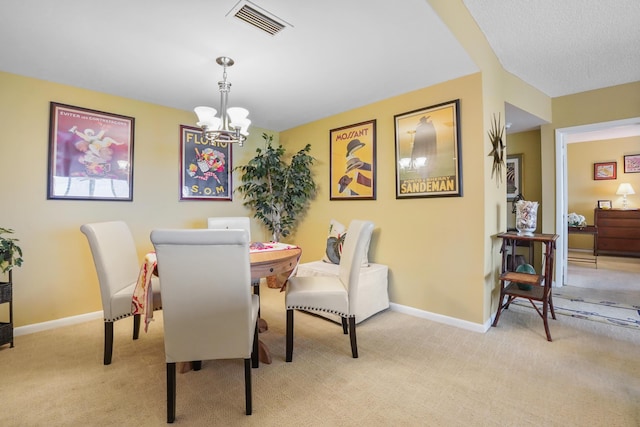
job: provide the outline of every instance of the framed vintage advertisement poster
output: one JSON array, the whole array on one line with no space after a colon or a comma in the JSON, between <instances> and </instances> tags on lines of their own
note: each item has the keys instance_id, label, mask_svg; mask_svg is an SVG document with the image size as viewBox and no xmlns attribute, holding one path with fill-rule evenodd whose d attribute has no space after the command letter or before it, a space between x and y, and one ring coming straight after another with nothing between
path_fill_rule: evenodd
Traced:
<instances>
[{"instance_id":1,"label":"framed vintage advertisement poster","mask_svg":"<svg viewBox=\"0 0 640 427\"><path fill-rule=\"evenodd\" d=\"M48 178L48 199L127 201L133 201L133 162L134 118L115 114L50 102L50 124Z\"/></svg>"},{"instance_id":2,"label":"framed vintage advertisement poster","mask_svg":"<svg viewBox=\"0 0 640 427\"><path fill-rule=\"evenodd\" d=\"M208 142L204 139L200 128L180 125L180 200L221 200L228 201L232 200L231 149L231 143Z\"/></svg>"},{"instance_id":3,"label":"framed vintage advertisement poster","mask_svg":"<svg viewBox=\"0 0 640 427\"><path fill-rule=\"evenodd\" d=\"M506 162L506 173L507 195L507 200L512 201L517 195L522 193L522 168L523 154L515 154L513 155L508 155Z\"/></svg>"},{"instance_id":4,"label":"framed vintage advertisement poster","mask_svg":"<svg viewBox=\"0 0 640 427\"><path fill-rule=\"evenodd\" d=\"M394 116L395 120L396 187L396 198L431 197L462 196L462 186L460 140L459 99L448 102Z\"/></svg>"},{"instance_id":5,"label":"framed vintage advertisement poster","mask_svg":"<svg viewBox=\"0 0 640 427\"><path fill-rule=\"evenodd\" d=\"M615 180L617 177L617 162L605 162L601 163L594 163L594 180Z\"/></svg>"},{"instance_id":6,"label":"framed vintage advertisement poster","mask_svg":"<svg viewBox=\"0 0 640 427\"><path fill-rule=\"evenodd\" d=\"M636 154L632 155L624 155L624 173L640 173L640 154Z\"/></svg>"},{"instance_id":7,"label":"framed vintage advertisement poster","mask_svg":"<svg viewBox=\"0 0 640 427\"><path fill-rule=\"evenodd\" d=\"M376 200L376 120L368 121L330 130L330 200Z\"/></svg>"}]
</instances>

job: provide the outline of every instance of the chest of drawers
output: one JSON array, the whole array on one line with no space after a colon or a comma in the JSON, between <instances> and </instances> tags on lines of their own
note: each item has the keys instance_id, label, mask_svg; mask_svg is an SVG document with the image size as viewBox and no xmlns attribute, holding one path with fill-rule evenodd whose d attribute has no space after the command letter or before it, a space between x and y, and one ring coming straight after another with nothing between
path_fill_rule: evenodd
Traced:
<instances>
[{"instance_id":1,"label":"chest of drawers","mask_svg":"<svg viewBox=\"0 0 640 427\"><path fill-rule=\"evenodd\" d=\"M596 251L598 255L607 254L640 257L640 210L634 209L625 210L621 209L595 209L594 216L594 221L598 231L598 235Z\"/></svg>"}]
</instances>

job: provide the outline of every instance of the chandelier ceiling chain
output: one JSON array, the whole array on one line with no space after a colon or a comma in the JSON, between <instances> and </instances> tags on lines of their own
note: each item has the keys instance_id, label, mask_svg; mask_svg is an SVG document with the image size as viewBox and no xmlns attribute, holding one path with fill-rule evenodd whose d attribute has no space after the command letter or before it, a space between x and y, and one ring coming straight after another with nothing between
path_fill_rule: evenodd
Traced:
<instances>
[{"instance_id":1,"label":"chandelier ceiling chain","mask_svg":"<svg viewBox=\"0 0 640 427\"><path fill-rule=\"evenodd\" d=\"M247 109L236 107L227 108L228 96L231 87L231 83L227 81L227 67L234 65L234 60L228 57L217 57L216 62L223 67L223 80L219 81L218 84L220 95L220 117L216 116L217 112L214 108L203 106L198 106L194 110L198 117L197 125L202 129L204 138L210 143L214 142L219 143L237 143L241 147L249 134L248 131L251 121L247 117L249 113Z\"/></svg>"}]
</instances>

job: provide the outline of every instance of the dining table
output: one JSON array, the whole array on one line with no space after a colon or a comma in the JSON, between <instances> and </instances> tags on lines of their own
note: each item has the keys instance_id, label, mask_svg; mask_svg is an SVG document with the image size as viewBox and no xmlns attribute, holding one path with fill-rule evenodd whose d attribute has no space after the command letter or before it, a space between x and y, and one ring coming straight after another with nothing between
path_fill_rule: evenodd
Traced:
<instances>
[{"instance_id":1,"label":"dining table","mask_svg":"<svg viewBox=\"0 0 640 427\"><path fill-rule=\"evenodd\" d=\"M280 278L280 286L281 290L286 286L286 282L296 271L302 251L299 246L278 242L253 242L250 246L251 285L255 294L260 295L260 279L272 276ZM132 314L139 314L144 320L144 330L147 331L149 325L153 320L152 277L157 275L157 260L156 255L153 251L145 254L132 299ZM272 360L268 347L260 339L259 344L259 358L262 363L270 364ZM259 314L259 331L263 332L269 327Z\"/></svg>"}]
</instances>

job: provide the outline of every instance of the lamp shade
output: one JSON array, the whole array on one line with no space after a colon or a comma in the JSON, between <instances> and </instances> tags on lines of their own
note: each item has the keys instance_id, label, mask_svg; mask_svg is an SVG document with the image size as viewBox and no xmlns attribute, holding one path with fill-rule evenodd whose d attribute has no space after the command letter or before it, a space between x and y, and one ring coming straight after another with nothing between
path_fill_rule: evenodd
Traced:
<instances>
[{"instance_id":1,"label":"lamp shade","mask_svg":"<svg viewBox=\"0 0 640 427\"><path fill-rule=\"evenodd\" d=\"M632 195L636 193L631 185L632 184L627 183L621 183L618 188L616 192L616 195Z\"/></svg>"}]
</instances>

